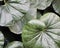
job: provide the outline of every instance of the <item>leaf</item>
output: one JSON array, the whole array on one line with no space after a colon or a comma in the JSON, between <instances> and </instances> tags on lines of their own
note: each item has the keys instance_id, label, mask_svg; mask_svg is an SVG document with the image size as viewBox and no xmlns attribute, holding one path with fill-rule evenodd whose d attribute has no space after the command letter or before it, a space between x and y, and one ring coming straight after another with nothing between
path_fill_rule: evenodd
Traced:
<instances>
[{"instance_id":1,"label":"leaf","mask_svg":"<svg viewBox=\"0 0 60 48\"><path fill-rule=\"evenodd\" d=\"M0 32L0 48L3 48L4 44L4 37L1 31Z\"/></svg>"},{"instance_id":2,"label":"leaf","mask_svg":"<svg viewBox=\"0 0 60 48\"><path fill-rule=\"evenodd\" d=\"M2 26L6 26L10 28L8 29L12 30L10 31L16 34L20 34L22 31L22 29L25 23L32 19L36 18L36 11L38 11L34 8L29 8L30 6L30 4L28 0L8 0L8 3L4 3L6 4L3 6L1 6L0 10L2 11L1 15L2 14L0 18L0 25ZM4 7L3 9L1 8Z\"/></svg>"},{"instance_id":3,"label":"leaf","mask_svg":"<svg viewBox=\"0 0 60 48\"><path fill-rule=\"evenodd\" d=\"M21 42L17 41L14 41L8 44L7 45L5 48L23 48L23 44Z\"/></svg>"},{"instance_id":4,"label":"leaf","mask_svg":"<svg viewBox=\"0 0 60 48\"><path fill-rule=\"evenodd\" d=\"M43 10L50 6L53 0L30 0L32 8L33 7L35 7L41 10Z\"/></svg>"},{"instance_id":5,"label":"leaf","mask_svg":"<svg viewBox=\"0 0 60 48\"><path fill-rule=\"evenodd\" d=\"M15 23L11 26L9 26L9 28L11 31L12 32L16 34L21 34L22 32L22 30L24 26L29 20L34 19L35 19L37 15L37 11L36 8L34 8L30 7L27 13L19 20L14 22Z\"/></svg>"},{"instance_id":6,"label":"leaf","mask_svg":"<svg viewBox=\"0 0 60 48\"><path fill-rule=\"evenodd\" d=\"M37 17L35 16L30 14L30 12L29 12L19 20L17 21L15 21L14 25L8 27L10 28L8 29L12 30L10 31L16 34L21 34L22 32L22 30L24 26L29 20L34 19ZM31 10L31 12L32 12L32 11Z\"/></svg>"},{"instance_id":7,"label":"leaf","mask_svg":"<svg viewBox=\"0 0 60 48\"><path fill-rule=\"evenodd\" d=\"M25 48L60 48L60 20L59 16L55 15L57 14L52 13L48 13L46 14L42 16L41 16L39 20L35 19L37 20L32 20L27 23L24 27L23 29L22 36L23 43Z\"/></svg>"},{"instance_id":8,"label":"leaf","mask_svg":"<svg viewBox=\"0 0 60 48\"><path fill-rule=\"evenodd\" d=\"M20 19L24 16L24 13L28 12L29 9L29 6L30 4L27 2L27 0L23 1L23 0L8 0L8 1L4 0L5 1L5 5L2 5L0 6L0 26L10 26L14 24L14 21L17 21ZM23 2L22 1L23 1ZM12 23L13 22L13 23Z\"/></svg>"},{"instance_id":9,"label":"leaf","mask_svg":"<svg viewBox=\"0 0 60 48\"><path fill-rule=\"evenodd\" d=\"M60 0L54 0L54 1L52 5L56 13L60 14L60 7L59 3L60 5Z\"/></svg>"}]
</instances>

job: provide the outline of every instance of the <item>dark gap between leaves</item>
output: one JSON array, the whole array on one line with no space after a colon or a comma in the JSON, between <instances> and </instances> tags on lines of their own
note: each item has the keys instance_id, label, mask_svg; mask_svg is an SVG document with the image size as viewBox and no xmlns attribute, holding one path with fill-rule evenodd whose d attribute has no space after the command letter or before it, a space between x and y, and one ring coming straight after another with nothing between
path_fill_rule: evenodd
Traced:
<instances>
[{"instance_id":1,"label":"dark gap between leaves","mask_svg":"<svg viewBox=\"0 0 60 48\"><path fill-rule=\"evenodd\" d=\"M4 5L5 4L4 1L0 1L0 5Z\"/></svg>"},{"instance_id":2,"label":"dark gap between leaves","mask_svg":"<svg viewBox=\"0 0 60 48\"><path fill-rule=\"evenodd\" d=\"M14 41L21 41L22 43L22 39L21 34L15 34L10 31L8 27L4 27L0 26L0 32L1 30L5 38L5 42L4 46L6 46L7 43Z\"/></svg>"}]
</instances>

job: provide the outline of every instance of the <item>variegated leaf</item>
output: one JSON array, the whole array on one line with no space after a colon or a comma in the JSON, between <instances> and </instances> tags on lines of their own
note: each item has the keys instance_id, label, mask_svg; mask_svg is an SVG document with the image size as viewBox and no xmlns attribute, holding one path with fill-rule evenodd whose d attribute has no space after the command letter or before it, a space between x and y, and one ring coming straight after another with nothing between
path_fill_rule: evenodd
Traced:
<instances>
[{"instance_id":1,"label":"variegated leaf","mask_svg":"<svg viewBox=\"0 0 60 48\"><path fill-rule=\"evenodd\" d=\"M24 26L22 36L23 43L25 47L26 48L60 48L60 17L53 13L48 13L42 16L41 17L39 20L35 19L37 20L32 20L30 21Z\"/></svg>"}]
</instances>

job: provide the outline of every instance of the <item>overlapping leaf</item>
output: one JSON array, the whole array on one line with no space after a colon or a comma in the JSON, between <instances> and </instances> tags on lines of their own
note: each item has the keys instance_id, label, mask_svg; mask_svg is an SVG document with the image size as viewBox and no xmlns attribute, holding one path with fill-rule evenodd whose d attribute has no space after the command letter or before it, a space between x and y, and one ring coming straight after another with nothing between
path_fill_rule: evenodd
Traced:
<instances>
[{"instance_id":1,"label":"overlapping leaf","mask_svg":"<svg viewBox=\"0 0 60 48\"><path fill-rule=\"evenodd\" d=\"M3 26L10 26L15 23L13 22L16 21L17 21L23 17L25 15L22 13L26 13L29 9L29 5L30 5L27 0L7 0L9 1L3 0L5 1L5 5L1 5L0 8L0 25Z\"/></svg>"},{"instance_id":2,"label":"overlapping leaf","mask_svg":"<svg viewBox=\"0 0 60 48\"><path fill-rule=\"evenodd\" d=\"M22 43L18 41L13 41L15 42L12 42L8 44L7 44L6 48L23 48L23 44Z\"/></svg>"},{"instance_id":3,"label":"overlapping leaf","mask_svg":"<svg viewBox=\"0 0 60 48\"><path fill-rule=\"evenodd\" d=\"M14 25L8 27L10 28L8 29L12 30L10 31L16 34L21 34L22 32L22 30L24 26L29 20L34 19L37 17L33 15L35 14L33 14L31 15L29 11L28 13L19 20L14 23ZM32 12L32 11L31 10L31 12Z\"/></svg>"},{"instance_id":4,"label":"overlapping leaf","mask_svg":"<svg viewBox=\"0 0 60 48\"><path fill-rule=\"evenodd\" d=\"M24 24L28 21L32 19L36 18L36 14L37 10L34 8L29 8L30 6L29 0L8 0L6 3L6 0L3 1L5 1L5 5L0 6L0 15L1 13L0 18L0 25L3 26L8 26L10 28L11 32L18 34L20 34Z\"/></svg>"},{"instance_id":5,"label":"overlapping leaf","mask_svg":"<svg viewBox=\"0 0 60 48\"><path fill-rule=\"evenodd\" d=\"M31 6L39 9L42 10L46 9L49 5L50 6L53 0L30 0L31 4Z\"/></svg>"},{"instance_id":6,"label":"overlapping leaf","mask_svg":"<svg viewBox=\"0 0 60 48\"><path fill-rule=\"evenodd\" d=\"M53 4L52 5L56 13L57 12L59 15L60 13L60 0L54 0Z\"/></svg>"},{"instance_id":7,"label":"overlapping leaf","mask_svg":"<svg viewBox=\"0 0 60 48\"><path fill-rule=\"evenodd\" d=\"M0 48L3 48L4 44L4 37L1 31L0 32Z\"/></svg>"},{"instance_id":8,"label":"overlapping leaf","mask_svg":"<svg viewBox=\"0 0 60 48\"><path fill-rule=\"evenodd\" d=\"M33 8L30 8L26 14L24 15L26 16L24 16L19 20L16 22L15 23L13 26L9 26L9 28L13 33L18 34L22 33L22 29L23 27L29 20L34 19L35 19L37 14L37 10Z\"/></svg>"},{"instance_id":9,"label":"overlapping leaf","mask_svg":"<svg viewBox=\"0 0 60 48\"><path fill-rule=\"evenodd\" d=\"M44 15L38 20L32 20L28 22L25 26L23 30L22 37L25 48L60 48L60 20L59 16L55 15L57 14L52 13L48 13Z\"/></svg>"}]
</instances>

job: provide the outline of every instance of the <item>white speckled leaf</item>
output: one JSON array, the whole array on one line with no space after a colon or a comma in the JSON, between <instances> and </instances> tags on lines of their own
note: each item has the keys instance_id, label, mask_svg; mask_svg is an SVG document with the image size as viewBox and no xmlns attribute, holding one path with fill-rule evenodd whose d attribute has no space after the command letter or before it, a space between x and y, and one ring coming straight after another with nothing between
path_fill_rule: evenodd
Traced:
<instances>
[{"instance_id":1,"label":"white speckled leaf","mask_svg":"<svg viewBox=\"0 0 60 48\"><path fill-rule=\"evenodd\" d=\"M16 41L14 41L12 42L8 44L7 44L6 48L23 48L23 46L22 42Z\"/></svg>"},{"instance_id":2,"label":"white speckled leaf","mask_svg":"<svg viewBox=\"0 0 60 48\"><path fill-rule=\"evenodd\" d=\"M57 12L59 15L60 13L60 0L54 0L53 4L52 5L56 13Z\"/></svg>"},{"instance_id":3,"label":"white speckled leaf","mask_svg":"<svg viewBox=\"0 0 60 48\"><path fill-rule=\"evenodd\" d=\"M25 47L26 48L60 48L60 20L59 16L55 15L57 14L52 13L48 13L42 16L41 17L39 20L32 20L27 23L23 29L22 37L23 43Z\"/></svg>"},{"instance_id":4,"label":"white speckled leaf","mask_svg":"<svg viewBox=\"0 0 60 48\"><path fill-rule=\"evenodd\" d=\"M6 2L5 5L2 5L0 6L0 26L10 26L14 24L14 21L17 21L22 18L24 15L23 13L26 13L29 10L29 6L30 4L27 2L27 0L24 1L23 0L10 0ZM23 1L23 2L22 1Z\"/></svg>"},{"instance_id":5,"label":"white speckled leaf","mask_svg":"<svg viewBox=\"0 0 60 48\"><path fill-rule=\"evenodd\" d=\"M3 48L4 42L4 37L1 31L0 32L0 48Z\"/></svg>"},{"instance_id":6,"label":"white speckled leaf","mask_svg":"<svg viewBox=\"0 0 60 48\"><path fill-rule=\"evenodd\" d=\"M50 6L53 0L30 0L32 8L33 7L35 7L41 10L43 10Z\"/></svg>"}]
</instances>

